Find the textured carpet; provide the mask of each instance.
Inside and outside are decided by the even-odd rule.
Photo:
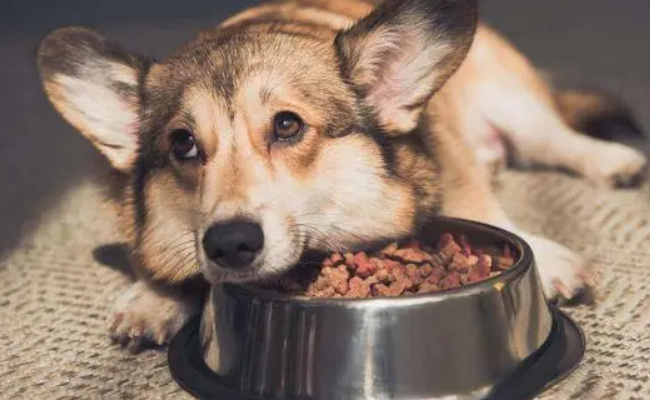
[[[40,220],[39,224],[0,262],[0,399],[189,399],[170,378],[164,351],[153,350],[134,356],[112,345],[106,335],[106,321],[112,301],[129,282],[128,276],[122,272],[123,262],[115,248],[107,245],[116,242],[109,213],[100,206],[97,188],[87,181],[69,191]],[[613,192],[594,188],[582,180],[550,172],[509,172],[503,177],[499,192],[511,216],[525,228],[562,241],[586,255],[601,275],[596,305],[567,309],[584,327],[588,341],[587,355],[581,367],[567,380],[544,395],[542,399],[616,399],[633,400],[650,399],[650,328],[650,205],[647,189]]]

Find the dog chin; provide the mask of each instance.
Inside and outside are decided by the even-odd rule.
[[[289,265],[284,268],[269,268],[263,265],[256,265],[240,270],[235,271],[222,268],[211,262],[206,263],[208,264],[201,266],[201,270],[208,281],[213,284],[234,283],[250,283],[264,281],[278,276],[289,271],[291,269],[291,265]]]

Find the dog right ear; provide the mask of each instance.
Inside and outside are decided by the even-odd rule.
[[[471,45],[477,25],[477,0],[386,0],[367,16],[361,19],[349,29],[338,34],[335,45],[341,60],[341,70],[346,80],[354,86],[366,103],[374,112],[378,122],[386,131],[395,134],[407,133],[414,129],[428,100],[447,80],[457,69],[465,58]]]
[[[148,66],[148,62],[144,59],[128,52],[107,40],[97,33],[87,29],[75,27],[69,27],[55,30],[43,40],[38,51],[38,66],[47,96],[59,113],[74,127],[92,142],[95,147],[108,159],[113,167],[124,172],[130,171],[137,157],[140,107],[139,86]]]

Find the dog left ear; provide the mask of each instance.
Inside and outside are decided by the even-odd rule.
[[[470,48],[477,25],[477,6],[475,0],[388,0],[350,28],[337,36],[335,43],[342,61],[342,69],[345,76],[355,87],[375,113],[378,121],[385,130],[394,134],[409,132],[416,127],[423,108],[429,99],[459,67]]]

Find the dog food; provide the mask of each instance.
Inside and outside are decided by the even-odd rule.
[[[282,292],[320,298],[351,298],[390,297],[434,292],[458,287],[489,278],[511,267],[516,257],[511,248],[506,245],[502,249],[491,247],[473,247],[463,235],[456,238],[449,233],[444,233],[435,248],[430,248],[414,241],[401,246],[395,243],[370,256],[364,252],[354,253],[333,253],[316,268],[298,267],[296,271],[272,283],[269,287]]]

